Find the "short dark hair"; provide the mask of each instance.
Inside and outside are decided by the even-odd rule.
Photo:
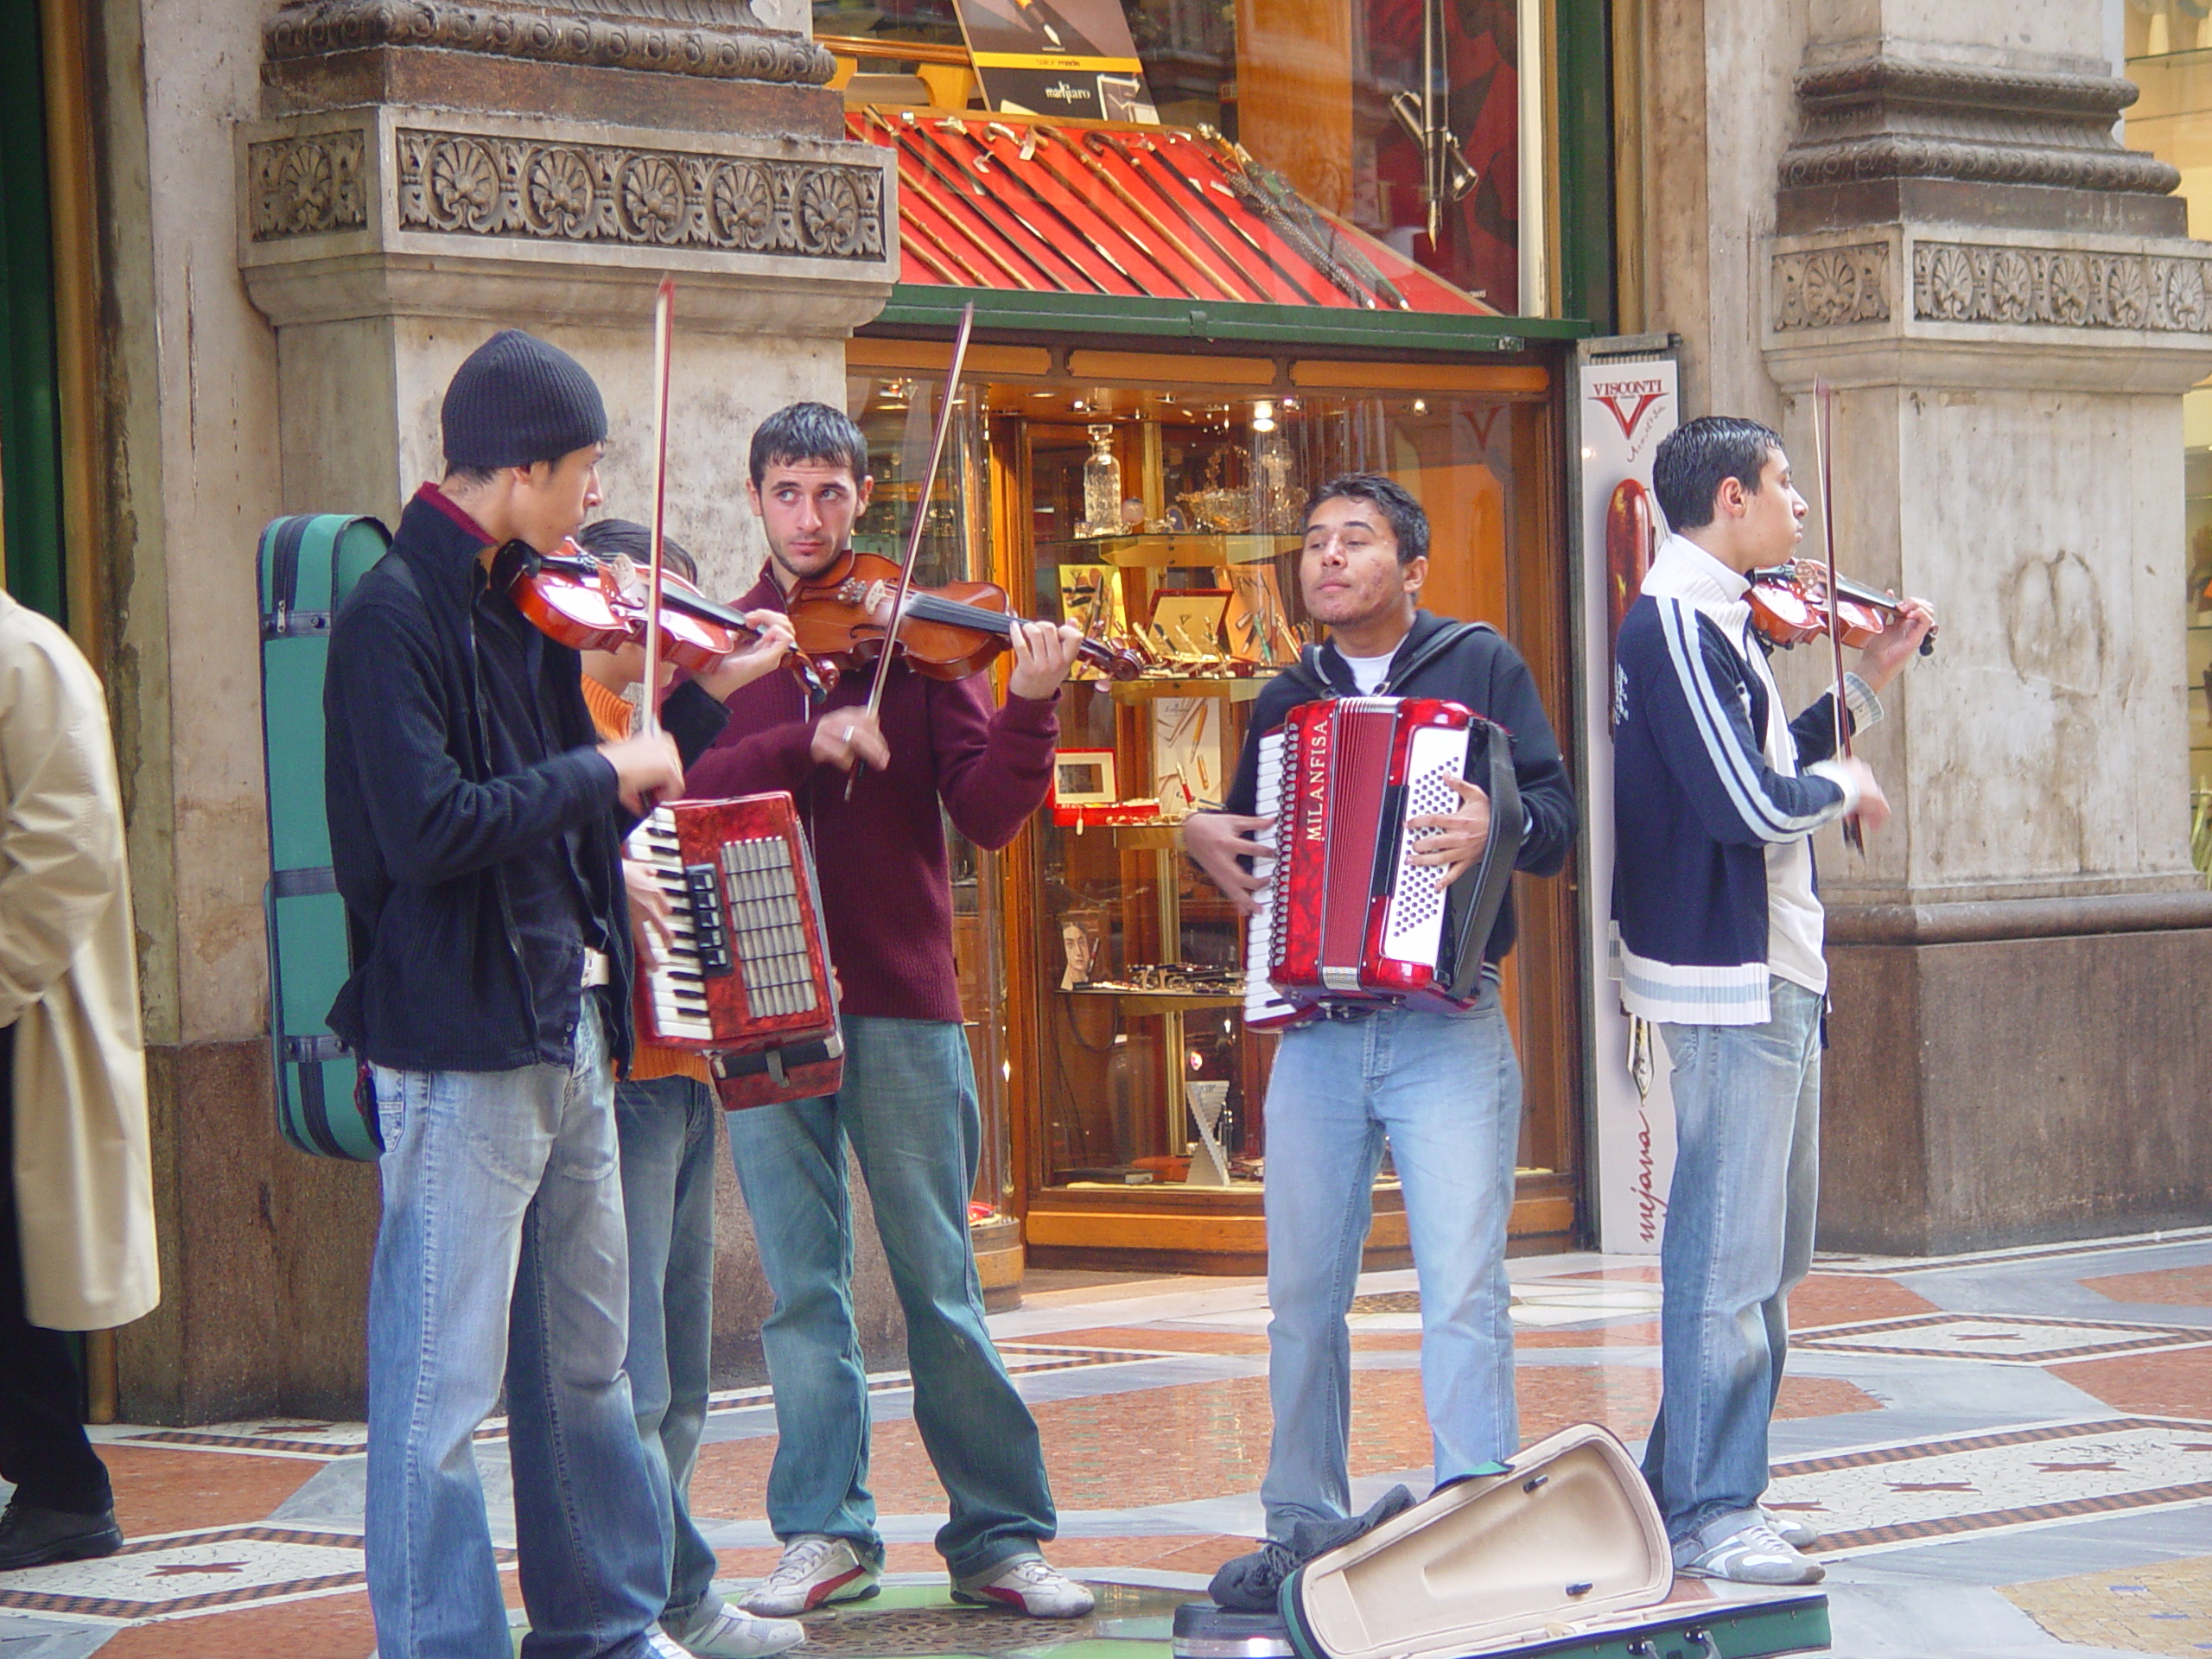
[[[1415,499],[1402,485],[1382,474],[1357,473],[1338,475],[1321,486],[1309,499],[1304,517],[1308,520],[1321,504],[1334,498],[1369,501],[1382,510],[1395,537],[1398,561],[1402,566],[1427,556],[1429,547],[1429,525],[1427,513]]]
[[[770,466],[816,462],[848,467],[856,483],[868,476],[867,444],[860,428],[845,411],[816,402],[801,402],[778,410],[763,421],[752,437],[749,458],[750,478],[757,490]]]
[[[588,524],[577,532],[575,539],[586,552],[601,558],[625,556],[641,566],[650,562],[652,537],[649,526],[620,518],[605,518]],[[686,581],[696,584],[697,569],[695,559],[675,538],[664,533],[662,547],[664,565]]]
[[[474,486],[480,486],[493,481],[504,468],[459,465],[448,459],[442,481],[463,483]]]
[[[1661,442],[1654,458],[1653,488],[1671,530],[1679,532],[1703,527],[1713,521],[1717,493],[1725,479],[1735,477],[1748,493],[1757,493],[1768,457],[1784,449],[1780,435],[1762,423],[1739,416],[1707,416],[1683,423]]]

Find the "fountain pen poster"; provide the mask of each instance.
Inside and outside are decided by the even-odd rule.
[[[1613,651],[1620,621],[1633,601],[1663,530],[1650,490],[1653,452],[1680,420],[1675,363],[1669,358],[1586,361],[1580,365],[1580,551],[1577,583],[1583,642],[1587,846],[1591,891],[1589,957],[1595,973],[1592,1023],[1595,1052],[1597,1219],[1601,1249],[1619,1254],[1656,1253],[1662,1233],[1675,1147],[1665,1044],[1656,1030],[1636,1031],[1622,1009],[1609,966],[1613,843],[1611,736]]]
[[[995,111],[1069,118],[1155,124],[1158,118],[1120,0],[957,0],[957,10],[987,104]]]

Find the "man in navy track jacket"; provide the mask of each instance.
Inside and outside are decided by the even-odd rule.
[[[1805,513],[1777,434],[1750,420],[1711,416],[1684,424],[1655,456],[1654,490],[1675,533],[1662,548],[1620,631],[1614,693],[1615,784],[1614,964],[1626,1011],[1659,1024],[1670,1054],[1678,1149],[1662,1243],[1662,1398],[1643,1461],[1683,1573],[1746,1583],[1814,1583],[1823,1569],[1797,1552],[1818,1535],[1758,1507],[1768,1478],[1768,1422],[1788,1344],[1786,1296],[1810,1267],[1816,1196],[1820,1058],[1827,974],[1809,836],[1819,827],[1855,813],[1865,830],[1878,829],[1889,808],[1866,763],[1838,756],[1834,692],[1788,721],[1747,602],[1748,574],[1791,557]],[[1934,626],[1927,604],[1913,599],[1846,678],[1847,718],[1861,728],[1881,717],[1877,696]]]

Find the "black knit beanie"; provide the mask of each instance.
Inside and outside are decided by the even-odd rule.
[[[444,458],[451,468],[493,468],[553,461],[606,439],[607,422],[601,395],[589,374],[567,353],[521,330],[507,329],[494,335],[468,357],[456,372],[445,396],[442,410]]]

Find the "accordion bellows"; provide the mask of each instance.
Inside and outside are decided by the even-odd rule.
[[[1458,703],[1440,699],[1374,696],[1331,699],[1298,705],[1259,743],[1257,813],[1274,817],[1274,860],[1259,873],[1273,876],[1248,924],[1246,1023],[1261,1029],[1290,1025],[1329,1002],[1390,1002],[1443,1011],[1469,1006],[1480,994],[1485,948],[1514,871],[1524,825],[1507,733]],[[1448,888],[1432,868],[1411,861],[1422,832],[1408,829],[1409,820],[1460,807],[1450,778],[1478,781],[1491,798],[1491,831],[1480,858]]]

